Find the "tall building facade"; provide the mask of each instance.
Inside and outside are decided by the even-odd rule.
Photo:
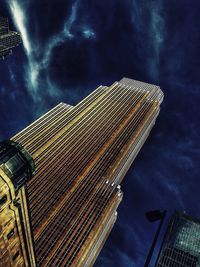
[[[156,265],[158,267],[200,267],[200,221],[195,218],[179,212],[175,212],[171,219],[166,233],[163,242],[159,256]]]
[[[2,156],[1,174],[3,187],[12,189],[13,195],[6,196],[8,191],[2,190],[1,198],[7,196],[11,203],[15,202],[15,210],[10,221],[18,221],[14,230],[12,222],[11,227],[6,227],[4,236],[6,240],[5,250],[5,257],[4,261],[10,262],[16,266],[28,265],[36,266],[92,266],[109,234],[117,218],[117,208],[122,199],[120,184],[129,168],[148,136],[160,111],[160,105],[163,99],[163,94],[159,87],[153,85],[125,78],[109,87],[101,86],[75,106],[61,103],[12,138],[7,149],[2,147]],[[26,172],[20,175],[18,181],[14,171],[23,155],[23,161],[20,165]],[[12,206],[8,206],[7,202],[2,205],[7,214]],[[19,235],[14,235],[7,241],[7,236],[12,230]],[[16,246],[10,243],[14,236],[16,241]],[[18,152],[9,152],[19,145]],[[26,152],[22,153],[22,147]],[[35,164],[35,175],[33,168]],[[2,221],[6,221],[4,216]]]
[[[21,39],[20,34],[14,31],[10,31],[9,29],[9,25],[8,20],[9,19],[0,17],[0,59],[4,59],[7,55],[11,54],[13,48],[17,47],[21,42]]]

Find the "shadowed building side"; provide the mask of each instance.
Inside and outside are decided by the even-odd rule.
[[[172,217],[168,226],[163,242],[158,259],[157,260],[156,267],[165,267],[169,266],[182,267],[200,267],[200,222],[199,220],[180,212],[175,212]]]

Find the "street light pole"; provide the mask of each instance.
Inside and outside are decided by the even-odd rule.
[[[150,263],[153,252],[157,241],[158,237],[160,233],[160,231],[162,227],[166,214],[167,211],[165,209],[162,213],[162,215],[160,219],[160,222],[158,227],[153,241],[151,247],[149,251],[148,256],[145,263],[144,267],[148,267]]]

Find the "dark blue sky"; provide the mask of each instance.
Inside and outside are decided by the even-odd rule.
[[[123,76],[152,83],[159,84],[165,93],[165,97],[161,113],[155,127],[125,179],[122,185],[124,198],[119,209],[118,220],[105,246],[94,267],[143,267],[146,256],[157,225],[147,222],[144,215],[145,211],[153,209],[168,209],[168,219],[174,208],[200,218],[199,195],[200,181],[200,112],[199,108],[200,98],[200,19],[199,14],[200,4],[198,0],[147,0],[123,0],[69,1],[59,0],[55,1],[43,0],[9,0],[0,2],[0,15],[9,17],[12,27],[21,32],[23,39],[23,45],[13,51],[13,55],[4,61],[0,61],[0,139],[8,138],[16,133],[32,121],[61,101],[74,105],[91,92],[100,84],[109,85]]]

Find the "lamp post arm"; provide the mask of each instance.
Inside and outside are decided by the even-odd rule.
[[[166,214],[167,211],[165,209],[163,212],[163,215],[161,219],[158,227],[153,241],[147,257],[144,267],[148,267],[150,263],[153,252],[155,248],[156,243],[158,238],[163,224]]]

